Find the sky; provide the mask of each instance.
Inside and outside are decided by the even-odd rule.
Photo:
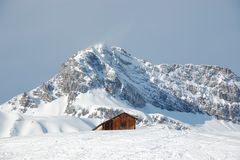
[[[0,104],[21,93],[35,88],[43,83],[59,72],[60,66],[64,62],[77,51],[98,43],[104,43],[110,46],[118,46],[123,48],[136,57],[147,60],[155,64],[167,63],[170,64],[201,64],[218,65],[229,68],[238,75],[240,75],[240,0],[125,0],[118,1],[112,0],[45,0],[0,0]]]

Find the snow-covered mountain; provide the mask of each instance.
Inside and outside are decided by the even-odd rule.
[[[198,114],[207,114],[216,118],[236,123],[240,123],[240,78],[229,69],[217,66],[186,64],[188,65],[165,65],[167,64],[156,65],[132,56],[122,48],[116,47],[109,47],[105,45],[99,44],[78,52],[68,59],[61,67],[60,72],[51,79],[35,89],[21,94],[13,98],[0,106],[0,111],[7,112],[16,112],[22,115],[29,116],[57,116],[68,115],[83,118],[97,118],[103,120],[107,119],[123,111],[131,113],[139,118],[138,124],[145,124],[159,122],[163,122],[174,124],[178,124],[178,122],[157,113],[164,111],[170,113],[171,111]]]

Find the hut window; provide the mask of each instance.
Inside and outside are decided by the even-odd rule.
[[[126,122],[122,122],[120,125],[120,129],[126,129],[127,125],[126,126]]]

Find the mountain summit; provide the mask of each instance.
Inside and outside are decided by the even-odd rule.
[[[102,118],[108,118],[113,115],[115,115],[124,110],[129,110],[128,106],[133,109],[148,110],[149,106],[170,111],[186,112],[206,114],[213,116],[217,118],[238,123],[240,122],[240,78],[229,69],[217,66],[188,64],[184,65],[169,65],[165,64],[155,65],[147,61],[138,59],[130,54],[125,50],[119,47],[109,47],[102,44],[98,44],[76,53],[61,65],[60,72],[51,79],[35,89],[17,96],[0,106],[0,110],[10,112],[12,111],[28,115],[69,115],[79,117]]]

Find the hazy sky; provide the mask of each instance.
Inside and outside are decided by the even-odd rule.
[[[35,0],[0,0],[0,103],[5,101],[18,94],[32,89],[51,78],[54,74],[58,73],[61,64],[70,56],[77,51],[99,42],[124,48],[134,56],[151,61],[156,64],[165,63],[171,64],[176,63],[210,64],[219,65],[232,69],[236,74],[240,75],[240,0],[117,0]]]

